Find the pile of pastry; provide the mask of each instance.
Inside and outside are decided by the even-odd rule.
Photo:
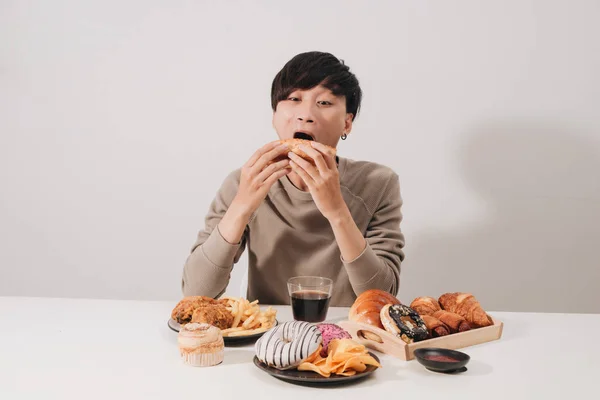
[[[374,326],[393,334],[405,342],[410,343],[478,328],[493,325],[493,320],[485,311],[475,297],[469,293],[445,293],[437,299],[430,297],[416,297],[409,306],[402,304],[398,299],[387,292],[374,289],[363,293],[356,299],[349,312],[349,320]]]
[[[429,337],[437,337],[492,325],[494,324],[492,319],[481,306],[478,300],[471,293],[461,293],[460,292],[443,294],[437,299],[430,297],[418,297],[411,302],[410,307],[416,311],[421,317],[427,326]]]

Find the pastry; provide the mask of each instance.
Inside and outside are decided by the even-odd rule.
[[[192,315],[191,322],[196,323],[205,323],[216,327],[223,330],[231,327],[234,320],[232,313],[222,304],[206,304],[195,309]]]
[[[284,144],[288,146],[288,152],[292,152],[314,165],[315,164],[314,160],[310,156],[300,149],[301,144],[311,148],[310,140],[293,138],[293,139],[278,140],[278,145]],[[323,145],[327,150],[327,154],[328,154],[334,157],[336,156],[336,149],[327,145]],[[274,159],[273,162],[276,162],[288,158],[287,153],[286,153]]]
[[[439,303],[444,310],[458,314],[467,320],[472,327],[483,327],[493,325],[492,319],[488,316],[475,297],[469,293],[445,293],[439,299]]]
[[[311,357],[319,354],[322,346],[322,336],[320,330],[312,323],[301,321],[289,321],[270,329],[255,343],[255,352],[258,359],[263,363],[271,367],[281,370],[296,368],[303,362]]]
[[[467,331],[471,329],[470,324],[461,316],[457,314],[444,310],[440,310],[433,314],[433,317],[437,318],[445,324],[450,328],[450,333],[454,333]]]
[[[328,346],[331,341],[335,339],[352,339],[352,336],[345,330],[339,326],[335,324],[329,323],[321,323],[316,325],[320,331],[323,339],[321,354],[322,357],[326,358],[328,353]]]
[[[437,311],[441,310],[440,304],[435,298],[431,297],[416,297],[411,303],[409,307],[415,310],[418,314],[422,316],[427,315],[432,315]]]
[[[360,294],[354,302],[349,312],[349,319],[352,321],[375,326],[384,329],[384,328],[381,322],[380,313],[381,309],[387,304],[401,304],[398,299],[388,292],[376,289],[371,289]]]
[[[432,338],[449,335],[450,333],[450,328],[440,320],[430,315],[421,315],[422,318],[427,328],[428,332],[428,338]]]
[[[178,342],[180,354],[184,363],[193,366],[201,366],[199,367],[213,366],[221,363],[224,358],[224,342],[220,330],[213,326],[207,324],[195,323],[188,323],[181,326],[178,336]]]
[[[427,328],[422,318],[413,310],[405,305],[399,304],[392,305],[388,304],[381,309],[380,315],[381,321],[386,331],[390,332],[403,340],[404,342],[409,343],[425,340],[427,338],[428,334]]]

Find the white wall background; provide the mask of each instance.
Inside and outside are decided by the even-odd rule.
[[[596,1],[341,1],[220,1],[32,1],[2,0],[0,12],[0,295],[179,300],[182,266],[214,194],[227,173],[242,164],[260,145],[276,138],[270,122],[270,84],[277,71],[296,53],[312,50],[329,51],[346,61],[359,78],[365,93],[363,110],[349,139],[338,148],[341,156],[380,162],[400,173],[407,241],[400,299],[408,303],[417,295],[438,295],[446,291],[471,291],[489,310],[600,312],[600,177],[600,2]],[[230,292],[236,295],[247,263],[245,257],[233,272]]]

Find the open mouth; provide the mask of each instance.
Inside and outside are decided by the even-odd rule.
[[[302,132],[295,132],[294,134],[294,138],[297,139],[302,139],[312,141],[314,141],[314,138],[310,135],[306,133]]]

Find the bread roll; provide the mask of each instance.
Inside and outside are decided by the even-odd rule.
[[[384,330],[384,328],[381,322],[380,315],[381,309],[388,304],[400,304],[400,301],[396,297],[389,293],[378,289],[372,289],[366,291],[359,295],[353,304],[349,312],[349,320],[370,325],[376,326]]]
[[[314,165],[314,160],[307,154],[300,149],[300,145],[304,145],[308,147],[312,147],[309,140],[301,139],[293,139],[278,140],[278,144],[283,144],[287,145],[289,150]],[[336,149],[327,145],[323,145],[327,150],[327,154],[328,154],[334,157],[336,156]],[[275,162],[282,160],[288,157],[285,153],[273,160]]]

